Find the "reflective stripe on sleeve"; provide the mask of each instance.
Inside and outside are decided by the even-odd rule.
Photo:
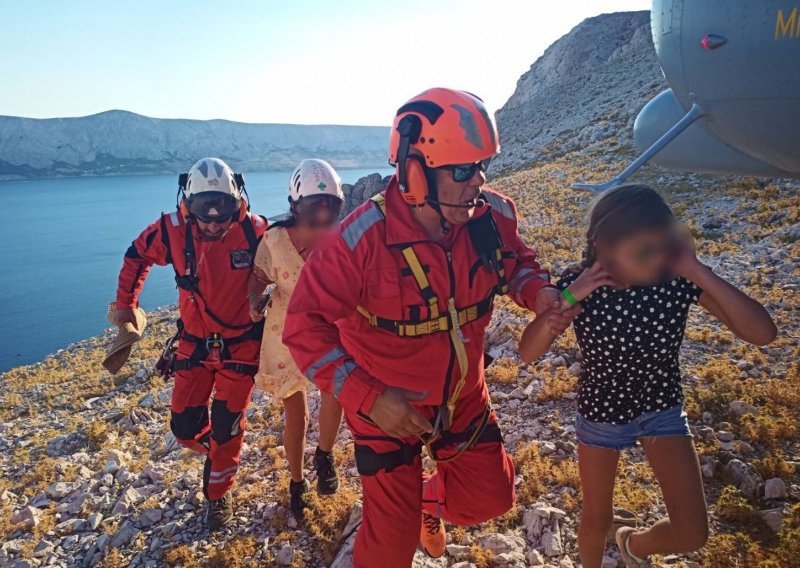
[[[305,376],[313,382],[316,372],[326,365],[345,355],[345,351],[340,347],[336,347],[325,355],[309,367],[306,371]]]
[[[383,219],[383,215],[377,206],[373,206],[366,210],[343,230],[342,229],[341,235],[350,250],[354,250],[366,232],[376,223]]]
[[[504,198],[497,194],[486,192],[485,194],[487,199],[493,210],[494,210],[509,219],[514,220],[515,216],[512,208],[509,202]]]
[[[356,368],[356,364],[351,360],[347,359],[335,369],[333,382],[334,396],[338,398],[343,387],[345,381]]]

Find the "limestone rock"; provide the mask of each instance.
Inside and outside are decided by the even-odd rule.
[[[285,566],[289,566],[294,562],[295,551],[294,547],[290,544],[286,542],[279,550],[276,555],[276,560],[278,565]]]
[[[757,407],[739,400],[734,400],[729,403],[729,409],[731,413],[735,416],[740,417],[746,414],[757,414]]]
[[[759,486],[761,482],[760,476],[753,466],[745,463],[738,459],[732,459],[725,467],[725,472],[727,479],[737,487],[747,497],[754,497],[757,495]]]
[[[449,544],[446,548],[447,554],[451,556],[455,561],[460,561],[468,559],[470,552],[470,547],[468,546],[457,544]]]
[[[764,495],[765,499],[785,499],[787,496],[786,484],[782,479],[778,478],[767,479],[764,485]]]
[[[39,509],[31,506],[26,506],[13,514],[11,520],[12,524],[20,524],[31,528],[36,527],[39,523],[41,513]]]
[[[480,545],[496,555],[506,552],[523,551],[525,544],[522,538],[513,534],[491,533],[481,537],[479,540]]]

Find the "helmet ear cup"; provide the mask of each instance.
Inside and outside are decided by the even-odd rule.
[[[408,205],[419,207],[425,205],[429,195],[429,187],[424,164],[424,159],[416,154],[412,154],[407,157],[405,168],[405,172],[406,178],[405,183],[406,191],[401,193],[404,200]]]

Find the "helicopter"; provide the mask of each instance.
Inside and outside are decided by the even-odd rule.
[[[654,0],[651,12],[651,26],[657,57],[669,87],[646,104],[634,123],[634,143],[640,154],[626,169],[610,181],[599,184],[575,183],[572,188],[600,192],[621,185],[650,160],[670,169],[692,172],[786,178],[800,178],[800,2],[784,0]]]

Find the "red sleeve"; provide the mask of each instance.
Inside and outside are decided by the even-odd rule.
[[[509,281],[509,292],[515,303],[529,310],[533,310],[536,296],[541,289],[550,285],[550,273],[539,265],[537,253],[534,249],[524,244],[519,235],[516,213],[516,208],[510,198],[507,202],[512,212],[513,232],[509,231],[510,235],[507,241],[516,255],[516,262],[512,272],[508,275]]]
[[[336,234],[310,256],[303,269],[288,307],[283,336],[283,340],[301,371],[319,388],[334,395],[348,413],[361,412],[368,415],[376,398],[385,389],[385,385],[371,376],[354,362],[353,358],[342,345],[336,321],[355,313],[360,301],[363,287],[359,275],[363,273],[341,236]]]
[[[138,298],[150,269],[153,264],[162,265],[168,264],[168,236],[164,233],[165,227],[161,218],[147,227],[133,242],[125,254],[122,268],[119,275],[116,299],[117,308],[133,308],[138,306]]]

